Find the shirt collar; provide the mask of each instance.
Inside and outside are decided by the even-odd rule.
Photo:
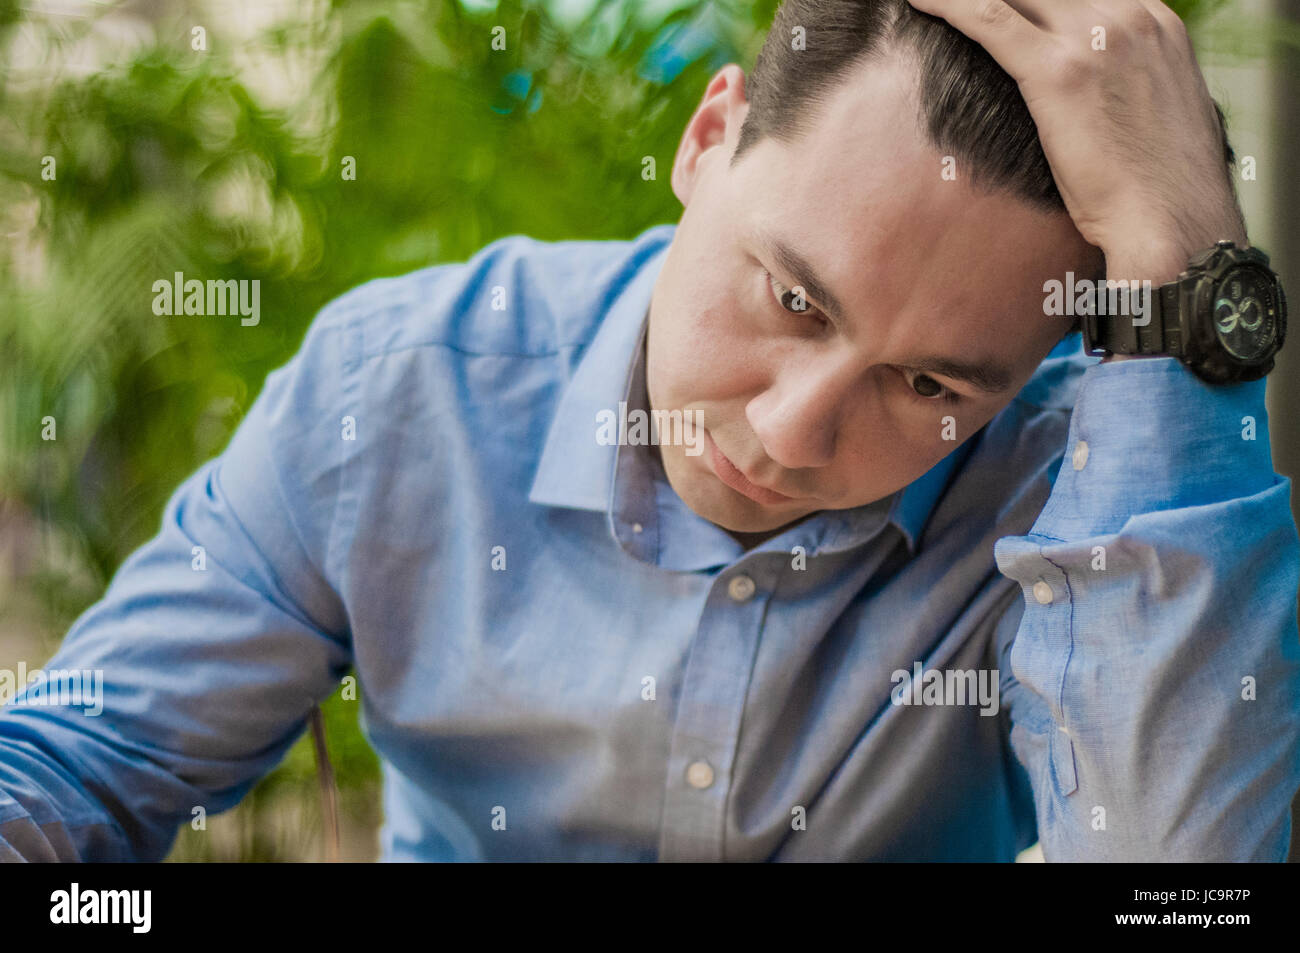
[[[644,354],[641,346],[654,286],[662,267],[675,226],[653,227],[639,238],[626,266],[634,273],[615,298],[563,392],[545,441],[529,496],[533,503],[610,513],[620,446],[599,444],[596,439],[600,411],[618,412],[619,402],[629,399],[631,384],[643,374]],[[913,553],[932,510],[973,441],[967,440],[913,483],[885,499],[850,510],[825,511],[795,529],[809,531],[820,521],[815,549],[822,552],[840,551],[863,543],[878,533],[883,521],[896,525]]]
[[[533,503],[599,511],[609,508],[617,447],[596,442],[600,411],[617,411],[619,402],[624,397],[654,288],[676,226],[666,225],[649,229],[635,243],[625,267],[633,274],[616,296],[564,390],[547,436],[529,496]]]
[[[922,531],[938,500],[944,491],[954,471],[969,452],[974,443],[969,439],[915,481],[894,495],[894,501],[889,518],[900,530],[906,539],[910,550],[914,552],[917,548]]]

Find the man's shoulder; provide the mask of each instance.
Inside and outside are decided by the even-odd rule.
[[[440,346],[468,355],[543,356],[588,343],[612,301],[651,256],[671,239],[673,225],[658,225],[628,240],[541,240],[518,233],[490,241],[466,261],[436,264],[400,276],[370,280],[333,300],[320,312],[316,324],[347,329],[362,359],[419,347]]]

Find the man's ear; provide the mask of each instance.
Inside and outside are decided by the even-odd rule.
[[[686,126],[675,157],[671,177],[672,190],[685,207],[688,203],[703,171],[702,160],[713,161],[717,158],[727,162],[738,141],[740,129],[749,107],[745,94],[745,73],[739,65],[733,63],[722,67],[711,80],[698,107]]]

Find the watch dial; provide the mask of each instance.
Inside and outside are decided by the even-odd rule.
[[[1276,313],[1271,284],[1261,272],[1253,268],[1243,267],[1230,271],[1217,287],[1213,304],[1213,319],[1215,331],[1223,347],[1238,360],[1249,362],[1263,357],[1272,343],[1276,332]]]

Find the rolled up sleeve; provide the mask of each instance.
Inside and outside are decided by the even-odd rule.
[[[1226,387],[1206,385],[1170,357],[1092,365],[1085,373],[1071,418],[1067,445],[1047,503],[1028,535],[1001,538],[994,548],[998,569],[1021,586],[1024,606],[1018,626],[1002,626],[999,650],[1012,669],[1002,688],[1011,715],[1013,747],[1032,781],[1040,840],[1046,860],[1284,861],[1289,847],[1291,801],[1300,785],[1300,639],[1296,630],[1300,545],[1290,507],[1290,482],[1272,469],[1262,380]]]

